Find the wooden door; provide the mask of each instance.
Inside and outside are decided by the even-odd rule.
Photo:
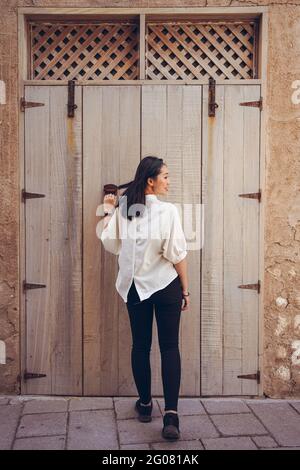
[[[27,86],[25,94],[26,100],[45,103],[42,107],[25,109],[25,186],[27,191],[45,194],[44,198],[27,199],[25,204],[26,262],[26,282],[46,284],[46,288],[26,289],[26,330],[23,335],[26,346],[25,368],[28,372],[41,373],[47,376],[22,382],[22,393],[114,396],[136,396],[136,390],[131,369],[131,332],[126,306],[115,288],[118,266],[117,257],[105,251],[96,234],[97,208],[102,201],[104,184],[131,182],[140,159],[148,155],[162,157],[168,165],[170,174],[170,190],[166,199],[182,208],[182,221],[188,243],[188,271],[191,307],[181,315],[180,344],[182,368],[180,396],[258,394],[255,381],[239,379],[238,375],[256,373],[258,366],[258,295],[256,291],[238,289],[241,284],[256,283],[258,279],[259,205],[258,200],[239,198],[240,193],[258,192],[259,186],[259,110],[239,106],[239,102],[259,99],[260,89],[255,85],[216,86],[216,100],[219,105],[214,119],[207,116],[207,87],[198,85],[138,85],[134,86],[91,86],[75,88],[75,101],[78,107],[73,118],[67,118],[67,87]],[[161,362],[154,317],[151,358],[153,395],[163,395],[161,379]],[[199,207],[202,201],[204,220],[199,220]],[[192,233],[187,232],[189,218],[193,220]]]
[[[77,395],[82,393],[82,196],[81,93],[79,88],[75,88],[75,101],[78,107],[73,118],[67,118],[68,91],[66,86],[25,86],[25,101],[44,103],[42,106],[25,109],[25,156],[24,173],[26,192],[44,194],[42,198],[28,198],[25,202],[25,262],[26,282],[46,286],[25,290],[25,329],[22,333],[25,349],[24,369],[29,373],[42,374],[47,377],[24,380],[22,372],[22,393],[59,395],[70,394]]]
[[[260,100],[260,85],[216,85],[216,100],[218,107],[214,117],[208,117],[208,87],[204,85],[203,116],[203,144],[202,201],[204,205],[204,241],[202,253],[201,306],[201,361],[202,395],[258,395],[258,385],[256,380],[237,378],[238,375],[256,374],[258,367],[258,345],[259,333],[258,329],[259,295],[257,290],[241,289],[238,285],[257,284],[259,277],[259,200],[240,197],[239,194],[258,192],[260,187],[259,172],[259,159],[260,113],[259,108],[240,106],[241,102]]]

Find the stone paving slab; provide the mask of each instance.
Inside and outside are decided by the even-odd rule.
[[[49,401],[53,402],[54,401],[60,401],[64,400],[67,402],[69,401],[69,397],[60,396],[32,395],[16,395],[12,396],[7,396],[8,399],[10,404],[18,404],[22,403],[24,404],[29,401],[36,400],[47,402]]]
[[[43,413],[62,412],[66,412],[68,407],[68,401],[66,400],[53,400],[48,401],[42,400],[35,399],[37,400],[32,400],[25,403],[23,411],[23,415],[28,414]]]
[[[80,410],[96,410],[109,409],[113,409],[113,399],[110,397],[78,397],[70,399],[69,411]]]
[[[218,437],[219,434],[215,427],[208,416],[204,415],[198,415],[193,416],[180,416],[180,424],[181,438],[185,440],[189,440],[206,438],[211,437]]]
[[[203,439],[203,442],[206,450],[257,450],[256,446],[250,437],[225,437],[227,438],[222,437],[222,438],[207,439]]]
[[[65,436],[48,436],[46,437],[36,437],[24,438],[16,439],[12,450],[64,450],[65,446]]]
[[[274,439],[270,436],[253,436],[252,439],[259,448],[271,448],[278,447],[278,445]]]
[[[288,403],[272,403],[249,403],[249,406],[255,414],[261,421],[278,443],[282,446],[300,446],[300,416],[294,408]]]
[[[127,444],[131,444],[146,443],[166,440],[161,436],[162,424],[162,418],[152,418],[152,422],[143,423],[136,419],[118,420],[117,424],[120,441],[120,445]]]
[[[0,449],[2,450],[6,449],[10,449],[13,442],[18,423],[19,418],[21,411],[21,405],[20,404],[16,405],[4,405],[0,407]]]
[[[7,398],[0,398],[0,406],[3,405],[7,405],[9,401],[9,399]]]
[[[246,404],[242,400],[234,399],[236,400],[228,399],[220,401],[219,399],[202,399],[201,401],[204,407],[209,414],[219,414],[242,413],[249,413],[250,411]]]
[[[116,424],[113,410],[92,410],[87,411],[74,411],[70,413],[69,427],[68,432],[67,449],[86,449],[90,450],[105,449],[119,449],[119,445],[117,439]]]
[[[267,434],[267,431],[259,421],[256,417],[249,413],[248,414],[242,413],[244,414],[237,414],[215,415],[211,415],[212,420],[219,431],[219,432],[225,436],[246,435],[252,435]]]
[[[16,437],[18,438],[22,437],[45,436],[58,435],[62,435],[66,433],[67,413],[42,413],[40,414],[31,414],[22,416],[20,424],[17,433]]]

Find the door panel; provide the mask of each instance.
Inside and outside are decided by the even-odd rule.
[[[201,118],[202,86],[190,86],[144,85],[142,95],[142,158],[148,155],[153,155],[164,159],[168,166],[170,177],[170,188],[167,197],[162,199],[175,203],[182,214],[183,228],[188,229],[188,221],[193,218],[193,230],[201,235],[199,214],[201,175]],[[199,396],[200,390],[200,249],[193,249],[197,244],[201,245],[201,240],[196,240],[194,236],[189,237],[186,232],[187,241],[191,244],[187,255],[189,286],[191,293],[191,306],[189,310],[182,312],[180,331],[180,345],[182,369],[182,375],[180,391],[180,395]],[[151,355],[152,375],[152,389],[154,394],[163,395],[161,380],[161,364],[159,348],[157,337],[157,326],[154,318],[153,325],[153,343]],[[196,230],[196,220],[199,224]]]
[[[219,106],[214,117],[207,117],[208,89],[204,86],[203,115],[203,148],[202,197],[205,215],[204,226],[204,243],[202,253],[201,355],[202,361],[202,395],[237,395],[258,394],[257,381],[237,378],[239,374],[252,374],[258,371],[258,296],[257,290],[239,289],[238,285],[257,283],[259,276],[259,204],[257,199],[241,198],[239,194],[255,192],[259,191],[259,147],[260,113],[258,108],[240,106],[239,102],[258,100],[260,96],[260,87],[256,85],[216,86],[216,101]]]
[[[115,283],[118,271],[118,257],[106,251],[96,234],[96,227],[100,217],[96,215],[97,207],[103,202],[103,185],[109,183],[120,184],[132,181],[137,166],[140,160],[140,86],[83,86],[83,148],[84,160],[83,179],[84,233],[83,286],[84,324],[84,395],[135,395],[135,387],[132,376],[130,358],[131,344],[129,320],[125,304],[115,289]]]
[[[26,351],[26,368],[28,372],[47,374],[44,378],[32,379],[22,383],[22,392],[32,394],[82,394],[82,388],[82,261],[81,244],[82,240],[81,147],[81,91],[75,88],[75,100],[78,107],[73,118],[67,118],[67,87],[63,86],[47,87],[25,86],[25,97],[27,101],[42,102],[45,106],[29,108],[25,110],[25,190],[29,192],[46,194],[43,198],[27,199],[25,205],[25,245],[26,249],[25,262],[26,282],[46,285],[46,287],[26,290],[26,329],[25,333]]]

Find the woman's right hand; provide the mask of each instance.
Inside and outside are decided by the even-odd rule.
[[[112,212],[117,203],[117,196],[113,194],[110,193],[105,195],[103,201],[104,208],[104,212]]]

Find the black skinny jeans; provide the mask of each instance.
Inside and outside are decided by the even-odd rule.
[[[142,403],[146,404],[150,402],[151,398],[151,378],[150,355],[152,340],[153,306],[155,308],[155,312],[161,358],[161,365],[162,379],[165,403],[165,410],[177,410],[179,392],[181,375],[181,361],[178,342],[179,338],[179,330],[182,302],[182,290],[179,275],[171,283],[164,288],[154,293],[147,299],[140,301],[135,285],[133,281],[129,291],[126,306],[129,313],[132,337],[131,364],[135,383]]]

